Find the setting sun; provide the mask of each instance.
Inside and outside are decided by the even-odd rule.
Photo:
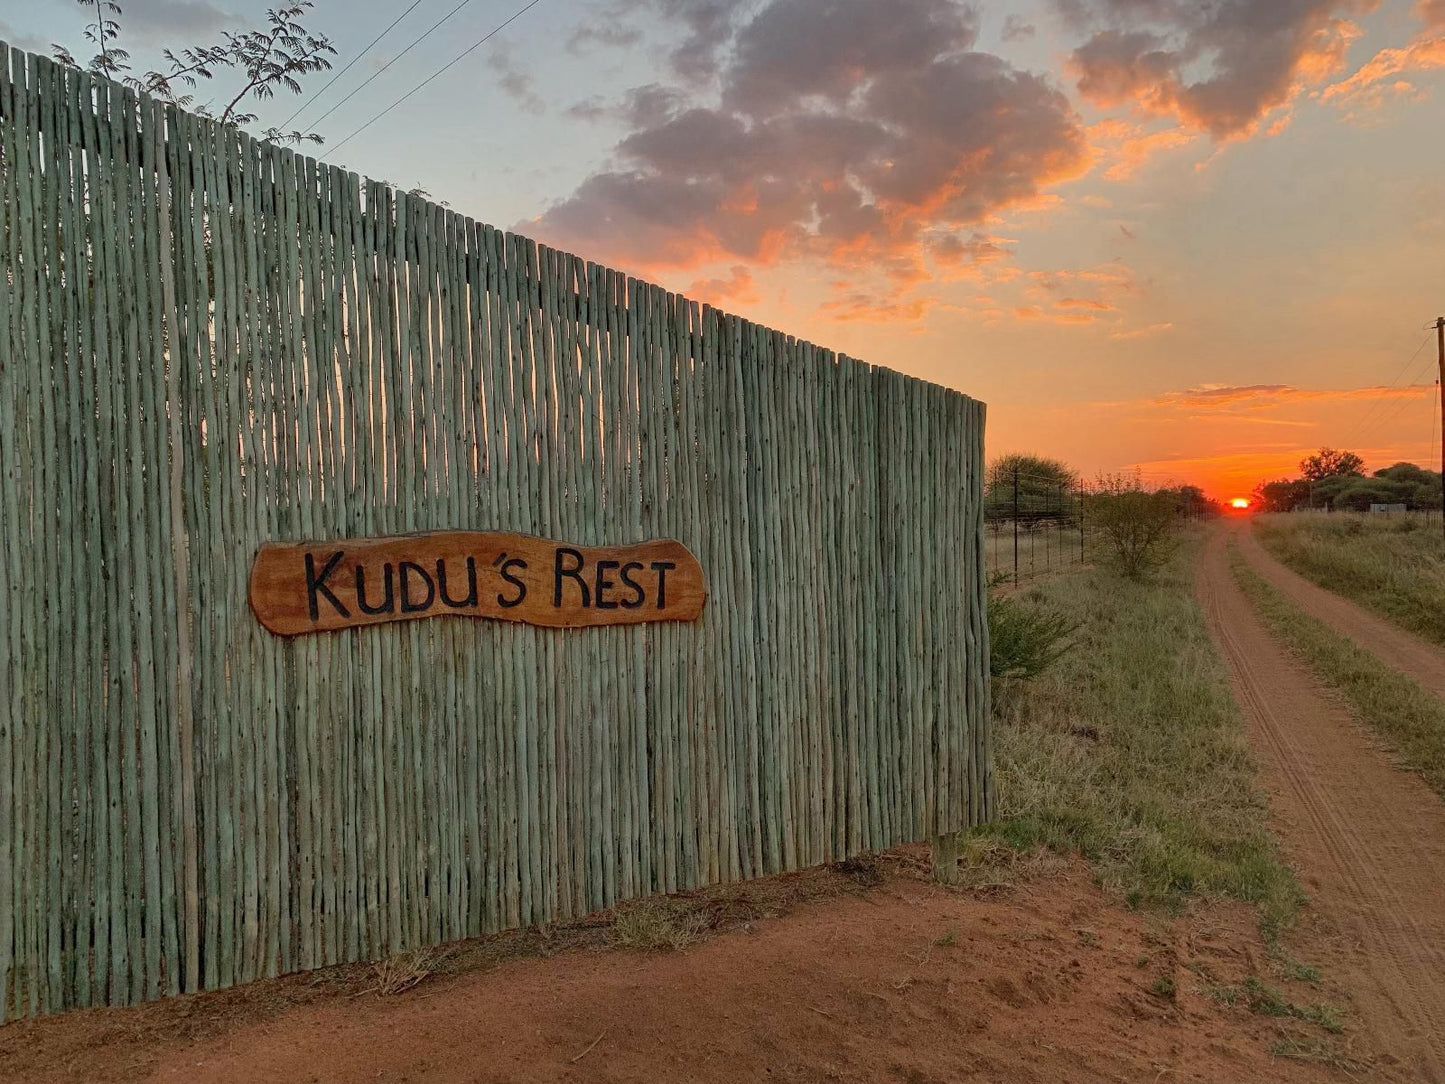
[[[1239,510],[1247,510],[1250,506],[1250,501],[1245,498],[1235,498],[1230,503],[1233,508]]]

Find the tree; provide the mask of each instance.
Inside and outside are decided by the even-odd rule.
[[[1252,496],[1252,503],[1257,510],[1267,512],[1290,512],[1302,506],[1307,506],[1311,498],[1311,483],[1302,479],[1281,479],[1257,485]]]
[[[1209,498],[1199,486],[1183,484],[1178,486],[1162,488],[1157,492],[1170,495],[1175,502],[1177,514],[1184,518],[1199,518],[1218,515],[1220,511],[1219,502]]]
[[[121,80],[129,87],[227,124],[244,129],[256,123],[257,114],[246,111],[247,103],[269,100],[281,89],[300,95],[302,78],[329,69],[335,49],[327,36],[310,33],[300,20],[314,7],[313,0],[294,0],[288,5],[267,10],[265,25],[258,29],[221,32],[219,41],[163,50],[167,70],[131,75],[130,53],[119,45],[123,10],[115,0],[77,0],[95,19],[84,27],[83,38],[98,50],[84,65],[87,70]],[[222,71],[235,74],[238,83],[220,96],[227,102],[218,115],[205,104],[197,105],[190,91]],[[324,142],[319,134],[270,128],[261,133],[261,137],[272,142]],[[69,49],[56,43],[52,48],[56,61],[77,68],[82,66]]]
[[[1331,499],[1331,505],[1335,510],[1366,511],[1374,504],[1401,504],[1409,507],[1415,488],[1406,483],[1393,482],[1383,479],[1370,479],[1362,477],[1350,478]]]
[[[1094,528],[1104,538],[1112,562],[1121,573],[1132,579],[1144,579],[1167,561],[1176,548],[1180,521],[1177,492],[1166,490],[1152,492],[1144,489],[1137,478],[1115,475],[1100,478],[1090,499],[1088,515]]]
[[[1373,471],[1373,477],[1396,482],[1405,482],[1417,485],[1433,485],[1438,484],[1440,476],[1436,473],[1423,468],[1413,463],[1399,462],[1389,467]]]
[[[1364,464],[1363,458],[1354,453],[1325,447],[1300,462],[1300,469],[1305,479],[1317,482],[1330,477],[1361,475]]]
[[[1069,498],[1078,481],[1077,473],[1061,461],[1036,455],[1017,453],[1001,457],[990,464],[987,472],[986,495],[987,504],[1011,517],[1016,493],[1020,518],[1033,522],[1044,520],[1052,521],[1067,516],[1070,503]]]

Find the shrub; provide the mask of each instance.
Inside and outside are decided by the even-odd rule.
[[[1132,579],[1144,579],[1166,564],[1178,545],[1179,516],[1175,495],[1166,491],[1152,492],[1144,490],[1137,481],[1116,478],[1101,480],[1099,491],[1090,500],[1089,512],[1094,528],[1105,544],[1111,562],[1119,572]]]
[[[1071,635],[1080,627],[1060,613],[1005,595],[991,595],[987,614],[990,640],[990,672],[996,678],[1032,679],[1044,672],[1072,648]]]

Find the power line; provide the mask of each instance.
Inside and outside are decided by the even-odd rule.
[[[1386,397],[1382,396],[1371,405],[1350,432],[1350,436],[1345,445],[1353,443],[1366,432],[1371,423],[1378,420],[1377,415],[1385,408]],[[1411,368],[1430,339],[1428,332],[1418,346],[1390,384],[1385,385],[1386,390],[1394,388]]]
[[[1375,421],[1381,410],[1386,409],[1384,395],[1372,402],[1350,432],[1350,438],[1344,444],[1353,444],[1355,438],[1364,434],[1371,422]],[[1383,385],[1388,389],[1400,383],[1400,379],[1420,355],[1420,351],[1425,350],[1425,344],[1432,340],[1427,333],[1409,359],[1400,369],[1399,373],[1394,374],[1394,381]]]
[[[395,26],[420,5],[423,0],[413,0],[412,4],[395,19],[362,50],[327,82],[320,90],[307,98],[289,118],[279,126],[283,129],[292,124],[301,113],[324,94],[360,60],[370,52]]]
[[[543,0],[531,0],[527,4],[515,12],[510,17],[486,34],[451,61],[433,73],[339,142],[327,149],[327,153],[338,150],[347,143],[458,63],[533,8]]]
[[[400,53],[389,61],[313,122],[313,127],[318,125],[406,55],[416,46],[468,4],[472,0],[461,0],[458,4],[421,35],[415,39]]]
[[[1409,403],[1412,397],[1406,395],[1400,397],[1400,401],[1395,406],[1394,410],[1381,415],[1369,432],[1393,421]],[[1417,376],[1422,377],[1426,371],[1417,365],[1415,372],[1412,373],[1410,381],[1405,387],[1410,388],[1416,386],[1414,382]],[[1435,363],[1427,357],[1426,362],[1427,367]]]

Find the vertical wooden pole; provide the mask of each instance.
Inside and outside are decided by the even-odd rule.
[[[931,854],[934,880],[939,883],[949,885],[957,884],[959,880],[959,845],[957,832],[950,832],[933,836],[931,840]]]
[[[1438,386],[1441,408],[1441,469],[1442,485],[1445,485],[1445,316],[1437,317],[1436,328],[1437,332]],[[1442,506],[1442,537],[1445,537],[1445,506]]]

